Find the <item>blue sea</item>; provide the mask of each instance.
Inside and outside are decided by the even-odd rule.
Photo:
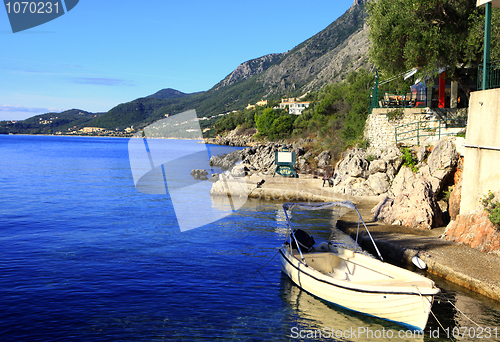
[[[11,136],[0,136],[0,341],[321,341],[359,341],[378,340],[376,331],[393,331],[393,337],[382,340],[410,341],[423,339],[397,335],[401,327],[384,321],[345,311],[315,298],[292,284],[280,271],[277,249],[283,242],[286,228],[280,202],[251,200],[232,214],[198,228],[181,232],[169,194],[143,194],[135,188],[128,152],[128,139],[116,138],[41,136]],[[500,326],[500,311],[496,304],[441,282],[446,297],[432,309],[450,335],[456,327],[476,327],[456,310],[456,306],[484,328],[494,329]],[[292,220],[311,229],[317,241],[328,238],[330,230],[317,212],[293,214]],[[340,335],[338,331],[357,331],[362,328],[375,335]],[[440,328],[438,322],[431,316],[426,333]],[[477,340],[500,340],[500,331],[491,330],[490,338]],[[192,141],[179,142],[179,148],[190,148]],[[425,340],[449,340],[442,329],[439,338]],[[212,147],[211,154],[222,152],[222,148]],[[199,215],[193,202],[192,216]]]

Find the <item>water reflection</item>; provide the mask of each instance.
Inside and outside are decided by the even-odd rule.
[[[280,285],[280,292],[283,302],[294,310],[300,318],[297,323],[296,327],[292,327],[289,335],[293,338],[302,338],[305,340],[312,338],[311,334],[315,334],[314,340],[359,341],[424,341],[422,334],[408,330],[401,326],[377,318],[364,315],[349,311],[336,306],[319,299],[302,290],[292,282],[289,278],[282,274]]]

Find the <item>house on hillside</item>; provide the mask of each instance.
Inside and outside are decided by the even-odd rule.
[[[301,101],[297,98],[284,98],[286,99],[282,99],[281,103],[279,104],[279,108],[282,109],[287,109],[288,107],[288,113],[291,114],[300,115],[304,109],[308,108],[310,104],[310,102],[305,102]]]
[[[258,101],[255,105],[249,104],[248,105],[246,108],[247,110],[251,110],[256,108],[257,107],[263,107],[268,105],[268,100],[260,100],[262,101]]]

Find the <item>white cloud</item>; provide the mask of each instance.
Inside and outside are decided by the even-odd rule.
[[[52,112],[59,112],[63,110],[56,108],[48,108],[28,107],[16,105],[0,105],[0,112],[20,112],[35,113],[40,114]]]

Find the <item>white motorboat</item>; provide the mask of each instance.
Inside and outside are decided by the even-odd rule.
[[[359,217],[358,227],[361,222],[371,238],[370,234],[359,212],[353,203],[348,201],[341,202],[317,203],[287,203],[283,205],[288,225],[286,240],[280,250],[281,270],[297,285],[304,290],[324,300],[348,309],[398,323],[411,329],[423,331],[427,323],[434,297],[440,291],[435,285],[433,281],[421,275],[388,263],[384,262],[372,238],[372,241],[379,256],[382,261],[361,253],[355,249],[351,250],[335,244],[331,239],[315,246],[314,238],[299,228],[293,231],[287,211],[294,209],[314,210],[325,209],[335,209],[339,211],[337,216],[350,210],[355,210]]]

